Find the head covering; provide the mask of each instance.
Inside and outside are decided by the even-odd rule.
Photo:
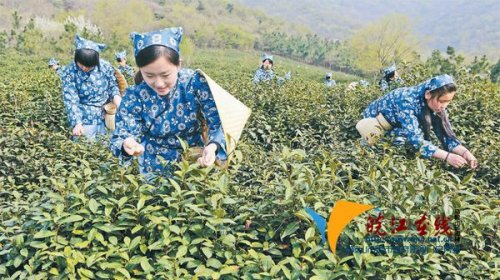
[[[454,83],[454,82],[453,78],[449,75],[448,74],[444,74],[444,75],[437,76],[430,79],[425,82],[425,89],[431,91],[441,87],[448,84]]]
[[[59,63],[55,58],[51,57],[48,62],[48,66],[52,66],[60,64]]]
[[[264,62],[266,60],[270,60],[270,62],[273,62],[273,57],[274,56],[270,55],[264,53],[262,56],[262,60],[260,61]]]
[[[91,49],[99,53],[100,52],[106,48],[106,45],[101,43],[97,43],[93,41],[82,38],[78,35],[76,35],[75,40],[75,46],[76,50],[81,49]]]
[[[118,59],[126,59],[126,51],[124,50],[120,52],[115,52],[115,58]]]
[[[396,69],[396,65],[394,64],[391,65],[391,66],[383,70],[384,76],[386,76],[393,72],[394,72],[398,69]]]
[[[133,41],[134,51],[134,55],[137,56],[140,51],[149,46],[155,45],[159,45],[171,48],[176,52],[180,54],[180,49],[179,47],[183,33],[182,27],[173,27],[160,30],[153,31],[146,33],[142,34],[134,32],[131,33],[130,36]]]

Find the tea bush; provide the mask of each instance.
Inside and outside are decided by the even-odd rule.
[[[233,53],[229,59],[220,59],[212,50],[195,54],[192,67],[199,66],[253,110],[233,163],[228,170],[202,169],[185,161],[178,163],[174,178],[159,178],[153,182],[145,182],[138,173],[138,166],[122,167],[109,153],[105,138],[96,143],[72,142],[66,123],[58,79],[39,58],[8,55],[0,57],[1,80],[0,85],[0,274],[2,278],[19,279],[465,279],[495,279],[500,276],[498,251],[499,183],[499,86],[465,73],[458,75],[459,92],[450,106],[451,120],[457,134],[478,158],[481,167],[476,171],[454,169],[437,160],[424,160],[404,149],[383,142],[371,148],[361,146],[354,126],[365,106],[381,94],[375,86],[348,91],[343,84],[327,89],[306,70],[282,86],[254,86],[249,79],[255,70],[250,58],[242,53]],[[459,252],[442,252],[430,250],[424,254],[362,253],[331,252],[303,208],[308,206],[327,218],[334,202],[341,199],[374,205],[387,216],[405,217],[412,223],[424,213],[429,213],[431,226],[440,213],[452,218],[459,213],[459,219],[452,222],[460,233]],[[352,221],[343,232],[339,245],[367,245],[366,214]],[[429,70],[415,64],[404,78],[412,85],[428,78]],[[412,228],[404,234],[416,235]],[[432,225],[428,234],[435,235]],[[390,231],[385,223],[382,230]]]

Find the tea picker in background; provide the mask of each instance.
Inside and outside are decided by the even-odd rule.
[[[401,145],[408,143],[425,158],[437,158],[445,161],[454,167],[458,168],[468,165],[472,168],[476,168],[478,164],[473,154],[459,142],[451,128],[447,115],[446,108],[456,94],[456,86],[452,78],[448,75],[441,75],[433,78],[417,86],[401,88],[396,89],[386,94],[370,104],[363,113],[364,119],[358,122],[356,127],[364,139],[371,145],[375,143],[386,132],[395,137],[395,145]],[[444,150],[437,147],[430,142],[430,134],[431,126],[444,148]]]
[[[327,74],[326,72],[325,82],[324,82],[326,87],[332,87],[336,85],[336,81],[331,77],[333,77],[333,73],[332,72],[328,72]]]
[[[116,128],[111,140],[111,152],[120,159],[122,163],[129,163],[134,156],[138,156],[140,172],[148,177],[160,174],[168,176],[172,175],[173,169],[172,163],[178,161],[182,158],[183,149],[181,140],[186,142],[191,147],[200,147],[198,162],[201,166],[212,166],[217,159],[223,161],[227,159],[231,143],[227,142],[228,137],[223,128],[223,119],[217,103],[221,88],[200,70],[183,69],[181,65],[179,47],[182,36],[182,27],[164,29],[143,34],[132,33],[135,60],[141,74],[138,78],[136,86],[128,88],[116,117]],[[234,109],[239,110],[238,104],[232,103],[225,100],[226,104]],[[206,135],[203,135],[203,123],[206,123]],[[161,163],[163,158],[167,164]],[[235,139],[240,139],[238,134]]]
[[[58,61],[54,58],[50,58],[48,62],[48,68],[52,70],[57,73],[58,76],[60,77],[62,73],[63,69],[60,65]]]
[[[282,86],[286,81],[290,81],[292,77],[291,71],[289,71],[282,77],[277,77],[273,69],[273,56],[271,55],[263,54],[262,59],[262,63],[260,67],[256,72],[253,79],[254,84],[258,84],[262,82],[268,82],[268,83],[276,78],[278,86]]]
[[[126,51],[124,50],[125,51],[117,52],[115,54],[115,58],[118,63],[119,63],[118,70],[128,79],[133,79],[135,75],[134,68],[127,64],[126,53]]]
[[[261,66],[259,68],[255,73],[253,79],[254,84],[258,84],[261,82],[271,81],[275,78],[275,74],[273,69],[273,56],[271,55],[263,54],[261,62]]]
[[[118,108],[121,100],[121,99],[115,76],[115,71],[110,63],[100,58],[99,53],[105,48],[105,44],[100,44],[80,37],[77,35],[75,39],[75,49],[74,61],[65,67],[61,74],[63,99],[67,115],[73,136],[80,136],[84,135],[91,139],[98,135],[105,134],[104,113],[103,107],[106,103],[111,102]]]
[[[381,80],[379,82],[380,89],[384,92],[392,90],[401,86],[404,82],[400,77],[397,71],[396,65],[394,64],[389,67],[383,70],[383,76]]]

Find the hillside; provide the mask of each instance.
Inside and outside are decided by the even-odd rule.
[[[67,0],[35,0],[17,1],[1,0],[0,5],[0,30],[10,31],[13,24],[13,13],[17,11],[21,18],[20,22],[21,26],[27,23],[28,19],[33,17],[38,28],[47,33],[51,33],[55,36],[63,30],[63,24],[68,16],[76,17],[81,16],[85,18],[87,24],[95,24],[105,36],[112,33],[127,34],[133,30],[141,32],[154,28],[159,28],[167,26],[183,26],[185,33],[196,37],[200,40],[200,44],[217,46],[218,42],[214,42],[215,35],[228,40],[233,38],[225,38],[224,35],[240,32],[242,42],[252,42],[256,35],[265,31],[280,30],[293,34],[309,30],[282,19],[276,19],[258,10],[225,0],[205,0],[201,1],[193,0],[126,0],[122,1],[114,0],[91,0],[87,1]]]
[[[377,0],[373,1],[363,0],[358,1],[338,0],[309,0],[305,1],[295,0],[274,0],[271,5],[267,0],[239,0],[239,2],[254,8],[259,8],[269,14],[281,17],[310,28],[320,35],[334,39],[346,39],[358,29],[386,15],[393,13],[399,13],[407,15],[414,23],[415,31],[425,43],[429,49],[436,49],[445,50],[449,45],[464,53],[475,55],[487,54],[494,60],[500,57],[500,2],[493,0],[476,1],[452,0],[443,0],[415,1],[407,0],[397,1],[396,6],[393,2]]]
[[[370,13],[357,4],[336,6],[335,2],[326,2],[322,0],[312,0],[304,4],[294,2],[282,9],[279,1],[263,10],[228,0],[91,0],[87,1],[65,0],[42,0],[8,1],[0,2],[0,53],[7,49],[15,49],[17,52],[44,57],[53,56],[69,56],[72,52],[74,34],[79,33],[88,38],[106,43],[111,51],[122,49],[132,52],[128,36],[131,31],[140,32],[172,26],[180,26],[184,27],[183,55],[187,57],[196,48],[235,49],[246,51],[258,50],[290,58],[299,61],[363,76],[373,76],[390,61],[411,61],[418,58],[418,54],[428,55],[431,49],[422,50],[418,41],[432,42],[433,36],[420,35],[419,39],[414,38],[410,24],[404,24],[400,19],[405,20],[404,16],[396,17],[403,27],[402,43],[398,43],[399,49],[384,52],[392,55],[385,57],[366,57],[359,54],[380,53],[376,51],[363,51],[372,46],[379,46],[370,39],[351,45],[348,37],[354,30],[363,27],[363,21],[355,19],[362,18],[368,21],[376,20],[377,16],[387,13],[387,4],[375,2],[368,5]],[[479,54],[483,52],[490,54],[490,60],[497,61],[490,49],[496,54],[499,48],[494,48],[497,31],[493,29],[496,22],[477,30],[490,30],[493,35],[482,38],[475,51]],[[444,48],[449,45],[461,45],[463,41],[479,40],[469,38],[471,33],[464,32],[458,41],[449,40],[439,48]],[[407,10],[415,13],[411,3],[402,2],[397,11]],[[453,33],[453,23],[439,26],[446,35]],[[469,25],[468,13],[461,17],[446,17],[446,19],[464,19]],[[464,50],[455,46],[456,52],[462,57]],[[489,71],[487,61],[482,70]],[[428,18],[422,18],[419,22],[429,22]],[[476,32],[474,36],[484,36],[482,32]],[[432,1],[419,8],[428,8]],[[274,16],[275,13],[282,13],[285,17]],[[450,38],[444,36],[437,39],[445,40]],[[302,13],[293,14],[298,8]],[[329,8],[335,11],[329,16]],[[386,46],[390,46],[390,41],[386,39]],[[491,19],[486,12],[485,20]],[[311,25],[306,24],[310,20],[314,20]],[[412,37],[403,38],[405,33]],[[257,1],[249,2],[255,4],[262,3]],[[449,9],[451,14],[457,9]],[[320,32],[324,37],[313,33]],[[342,42],[334,39],[347,39]],[[476,14],[483,11],[475,9]],[[436,14],[437,19],[444,18]],[[473,60],[467,57],[467,63]],[[471,9],[478,7],[471,4]]]

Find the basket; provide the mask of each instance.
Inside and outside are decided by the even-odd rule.
[[[126,89],[128,86],[128,84],[124,76],[118,69],[114,67],[114,73],[116,80],[117,78],[117,83],[121,97],[122,96],[125,94]]]
[[[109,130],[113,131],[115,128],[115,117],[117,110],[117,108],[115,104],[111,102],[104,105],[103,108],[105,112],[105,118],[104,116],[105,123],[105,125]]]

